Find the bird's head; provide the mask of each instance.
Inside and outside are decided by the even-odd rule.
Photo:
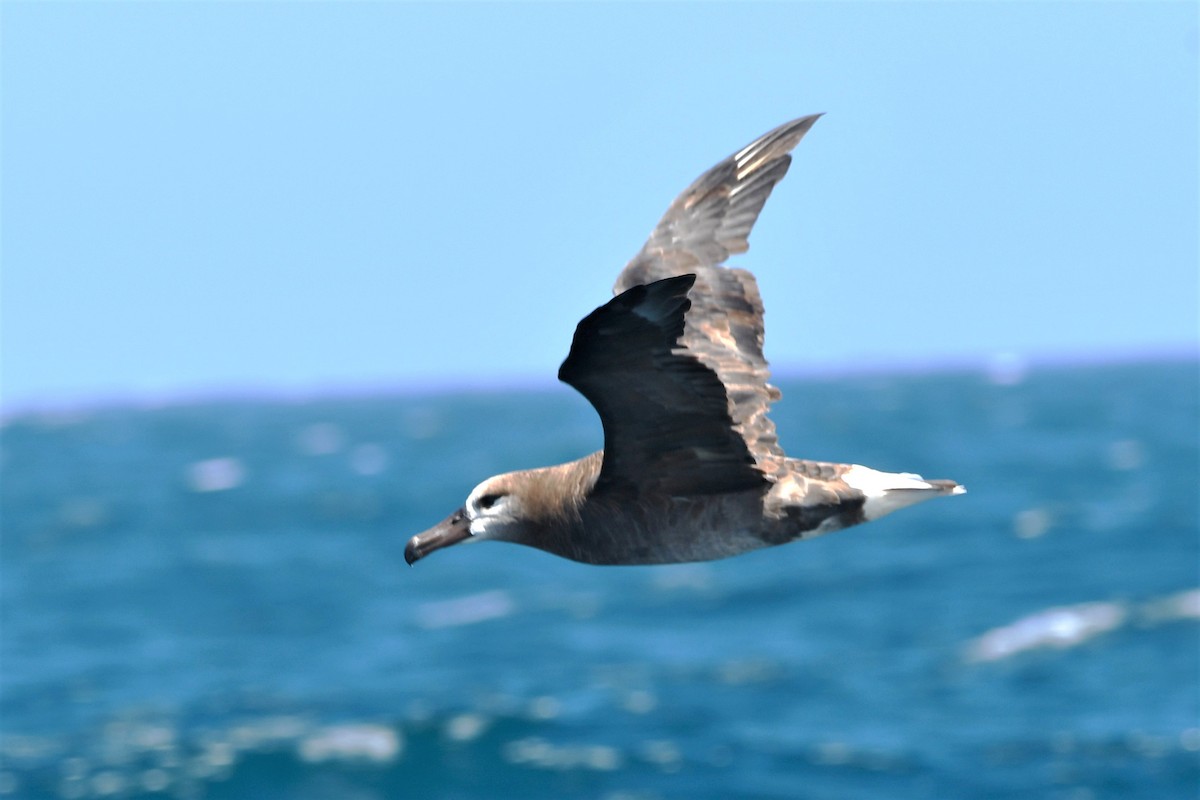
[[[405,548],[405,560],[411,565],[431,552],[472,539],[519,541],[523,523],[523,507],[519,490],[520,473],[507,473],[489,478],[473,489],[463,506],[437,525],[411,538]]]

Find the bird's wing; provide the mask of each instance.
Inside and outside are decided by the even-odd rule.
[[[730,418],[726,389],[717,373],[678,343],[684,331],[684,318],[691,304],[687,295],[696,278],[689,274],[634,286],[588,315],[578,324],[569,354],[559,370],[559,378],[579,390],[597,409],[603,425],[605,450],[596,491],[655,492],[669,495],[724,493],[764,486],[767,481]]]
[[[782,456],[773,425],[767,415],[770,404],[780,398],[779,390],[767,382],[770,373],[762,351],[764,335],[763,306],[754,276],[746,270],[721,267],[730,254],[746,252],[749,234],[773,187],[785,176],[792,158],[789,154],[817,120],[820,113],[791,121],[764,135],[704,173],[672,203],[637,256],[622,271],[613,290],[618,294],[638,285],[682,274],[696,274],[695,284],[690,293],[691,307],[679,344],[716,374],[727,395],[727,412],[758,466],[771,473]]]

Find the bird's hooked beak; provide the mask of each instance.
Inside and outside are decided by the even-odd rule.
[[[410,566],[433,551],[462,542],[471,536],[470,525],[465,509],[459,509],[437,525],[411,538],[405,549],[405,560]]]

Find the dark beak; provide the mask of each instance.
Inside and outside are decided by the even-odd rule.
[[[469,524],[464,509],[459,509],[439,524],[411,538],[405,549],[405,560],[410,566],[433,551],[462,542],[471,536]]]

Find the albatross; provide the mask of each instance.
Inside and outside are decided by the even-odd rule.
[[[657,564],[713,560],[812,537],[872,520],[928,499],[966,491],[952,480],[927,480],[914,473],[889,473],[859,465],[803,460],[785,455],[767,410],[782,395],[771,383],[763,349],[763,306],[754,276],[745,269],[723,266],[728,256],[748,250],[748,236],[771,191],[788,171],[792,151],[821,115],[815,113],[775,128],[705,172],[671,204],[643,247],[618,276],[612,299],[581,320],[557,376],[591,402],[602,421],[604,449],[569,463],[490,476],[472,490],[461,508],[406,543],[405,558],[410,565],[437,550],[468,540],[494,540],[526,545],[575,561],[599,565]]]

